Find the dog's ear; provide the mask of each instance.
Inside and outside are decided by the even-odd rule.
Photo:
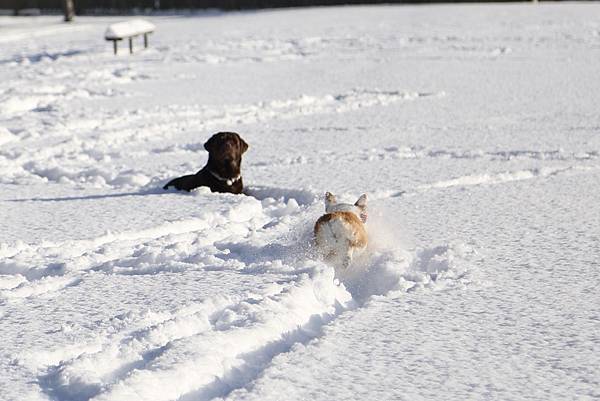
[[[360,208],[366,208],[367,204],[367,195],[363,193],[355,203],[355,207],[356,206]]]
[[[359,197],[355,204],[360,210],[360,218],[364,224],[365,223],[366,223],[368,215],[367,212],[367,196],[368,195],[364,194]]]
[[[328,192],[326,192],[325,197],[325,204],[326,212],[329,212],[330,207],[336,204],[336,198],[332,193]]]
[[[217,141],[216,135],[212,135],[206,143],[205,141],[204,148],[210,153],[214,150],[215,146],[216,145],[218,140]]]
[[[249,146],[238,134],[237,136],[239,141],[240,149],[240,154],[242,154],[246,152]]]

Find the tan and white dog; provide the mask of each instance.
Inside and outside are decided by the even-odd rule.
[[[363,252],[368,244],[368,236],[364,225],[367,220],[367,198],[366,194],[361,195],[355,204],[337,203],[335,196],[327,191],[325,195],[325,214],[318,219],[314,228],[314,238],[317,251],[326,262],[333,265],[336,271],[338,267],[345,269],[350,265],[354,256]]]

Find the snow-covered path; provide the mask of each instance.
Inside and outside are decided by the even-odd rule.
[[[0,400],[304,400],[592,399],[600,397],[600,216],[600,78],[599,4],[550,4],[399,6],[318,8],[149,18],[158,28],[147,51],[113,57],[111,44],[101,39],[105,27],[120,18],[80,18],[72,25],[62,25],[56,17],[0,18],[0,334]],[[321,195],[328,190],[349,201],[365,191],[370,197],[371,254],[356,263],[357,274],[340,287],[334,283],[332,270],[314,258],[309,246],[312,224],[323,210]],[[198,170],[207,159],[202,145],[213,132],[237,130],[250,145],[243,162],[244,181],[253,196],[166,192],[159,188],[168,178]]]

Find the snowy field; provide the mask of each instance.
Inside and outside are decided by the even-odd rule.
[[[149,17],[157,27],[148,50],[129,55],[124,44],[118,57],[102,37],[107,25],[124,18],[80,17],[69,26],[56,17],[0,17],[0,376],[0,400],[312,400],[583,400],[600,398],[600,4],[537,4],[340,7]],[[365,191],[369,196],[369,256],[356,261],[350,279],[336,286],[331,268],[314,258],[310,249],[311,227],[324,210],[322,196],[328,190],[349,202]],[[236,130],[251,145],[243,160],[244,183],[252,196],[164,191],[160,188],[168,179],[200,169],[208,159],[202,145],[213,132]]]

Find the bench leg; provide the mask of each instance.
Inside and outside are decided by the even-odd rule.
[[[129,37],[129,46],[130,54],[134,53],[133,52],[133,46],[132,37]]]
[[[147,48],[148,46],[148,35],[146,34],[144,34],[144,48]]]
[[[117,41],[115,40],[113,40],[113,45],[114,55],[117,55],[118,46],[117,45]]]

